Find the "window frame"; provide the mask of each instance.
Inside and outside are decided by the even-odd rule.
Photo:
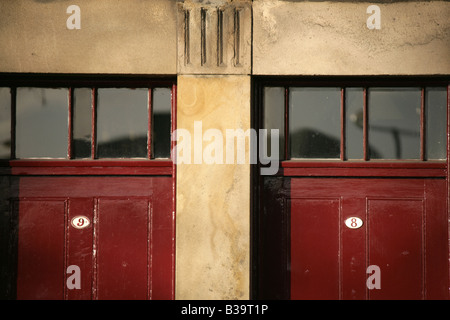
[[[173,175],[174,171],[172,158],[162,159],[153,159],[151,154],[152,130],[152,89],[162,87],[169,88],[171,92],[171,134],[176,128],[176,76],[164,76],[150,77],[143,75],[107,75],[63,74],[59,75],[51,74],[5,74],[0,74],[0,87],[8,87],[11,91],[11,154],[10,159],[0,159],[0,173],[18,175],[161,175]],[[15,137],[16,115],[16,95],[18,87],[53,88],[68,88],[69,92],[68,99],[68,143],[67,158],[55,158],[51,159],[41,158],[17,159],[15,152],[16,141]],[[96,150],[96,98],[97,90],[101,88],[145,88],[149,89],[148,104],[147,158],[96,158]],[[91,88],[91,158],[75,159],[72,154],[73,120],[73,91],[77,88]],[[170,151],[175,144],[171,140]]]
[[[277,175],[288,176],[357,176],[365,177],[369,176],[380,177],[446,177],[449,159],[450,78],[443,76],[432,76],[428,77],[420,76],[411,77],[401,76],[370,76],[366,77],[356,76],[289,76],[285,77],[275,76],[254,76],[253,81],[253,103],[252,114],[253,128],[263,129],[263,120],[264,87],[284,87],[285,136],[284,147],[285,160],[280,160],[280,168]],[[369,159],[370,151],[368,147],[368,127],[367,90],[372,87],[388,88],[395,87],[421,87],[420,142],[420,159]],[[289,87],[341,87],[340,125],[340,157],[336,159],[289,159],[289,106]],[[428,87],[447,87],[447,146],[446,151],[447,159],[439,160],[427,160],[425,156],[425,147],[426,133],[424,129],[426,121],[424,108],[425,100],[424,90]],[[364,89],[364,117],[363,140],[364,159],[346,159],[345,145],[345,88],[356,87]],[[258,163],[258,168],[262,165]]]

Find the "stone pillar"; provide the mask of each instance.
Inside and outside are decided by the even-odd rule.
[[[225,138],[227,129],[250,130],[250,89],[251,1],[211,1],[210,5],[187,1],[178,5],[178,73],[177,128],[187,130],[191,137],[191,157],[189,163],[177,163],[176,226],[176,299],[249,299],[250,259],[250,183],[249,140],[246,141],[246,164],[226,164],[226,153]],[[203,158],[194,160],[194,152],[203,152],[212,141],[198,135],[204,134],[209,129],[216,129],[222,136],[223,162],[217,161],[211,164]],[[198,149],[198,138],[202,141],[202,150],[194,150],[194,144]],[[233,151],[236,156],[236,143]]]

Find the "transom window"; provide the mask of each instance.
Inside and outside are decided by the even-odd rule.
[[[376,86],[370,87],[349,86],[345,87],[315,87],[295,86],[263,86],[262,127],[268,129],[279,129],[280,139],[280,160],[307,159],[366,160],[445,160],[447,151],[447,86],[411,87],[407,86],[397,87]]]
[[[165,159],[170,158],[171,132],[172,84],[154,85],[131,87],[117,85],[95,86],[66,86],[54,87],[28,86],[0,87],[0,159],[31,159],[35,158],[68,159],[101,159],[114,158]]]

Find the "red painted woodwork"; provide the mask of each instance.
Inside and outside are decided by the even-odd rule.
[[[98,88],[94,87],[91,90],[91,159],[94,160],[96,155],[97,134],[97,89]]]
[[[446,188],[444,179],[320,179],[296,178],[290,180],[290,191],[287,200],[291,226],[290,293],[293,299],[448,299],[448,248],[447,217],[445,198]],[[366,270],[369,265],[378,265],[381,270],[381,290],[366,288]],[[350,216],[360,217],[364,223],[360,229],[348,229],[343,221]]]
[[[9,221],[4,228],[7,234],[1,244],[1,251],[12,262],[3,264],[8,269],[6,297],[24,299],[174,299],[175,255],[175,163],[170,160],[151,160],[151,116],[148,123],[147,159],[96,159],[96,144],[97,88],[149,88],[148,107],[151,115],[152,89],[158,87],[171,88],[171,130],[176,130],[176,78],[150,78],[143,76],[104,75],[100,76],[74,75],[5,74],[0,80],[2,86],[11,88],[11,160],[0,160],[0,175],[5,176],[6,186],[2,193],[2,198],[11,208],[4,220]],[[68,118],[68,142],[67,159],[36,159],[17,160],[15,155],[16,87],[64,87],[69,89]],[[73,160],[73,88],[91,88],[91,159]],[[69,265],[78,265],[81,270],[81,290],[69,290],[65,283],[68,276],[65,271]],[[90,219],[91,225],[84,229],[76,229],[70,226],[71,219],[78,215],[84,215]]]
[[[403,169],[381,168],[377,169],[357,168],[313,168],[309,169],[293,168],[287,168],[282,171],[285,176],[312,177],[328,177],[332,176],[343,177],[389,177],[387,178],[398,177],[445,177],[446,173],[446,169],[424,169],[420,170],[414,169]]]
[[[389,162],[385,161],[371,162],[352,162],[300,161],[285,161],[281,163],[280,174],[286,176],[321,177],[330,177],[334,176],[341,177],[443,177],[447,177],[446,163],[442,161],[430,162],[417,162],[409,161]]]
[[[422,278],[425,271],[424,267],[425,245],[422,240],[424,228],[422,220],[424,215],[424,204],[422,199],[368,199],[367,207],[368,225],[368,265],[375,264],[379,265],[382,271],[382,285],[381,290],[369,290],[370,299],[422,299],[425,295]]]
[[[19,222],[18,264],[17,299],[60,299],[63,297],[64,263],[64,215],[62,215],[66,210],[66,203],[64,199],[25,199],[16,204],[19,208]]]
[[[148,254],[151,234],[150,203],[147,199],[106,199],[98,198],[97,229],[97,292],[98,299],[146,299],[149,295],[149,279],[147,275],[150,267],[149,261],[152,257]]]
[[[414,169],[418,170],[435,169],[446,169],[446,161],[429,161],[423,162],[413,161],[384,161],[386,160],[363,162],[365,161],[323,161],[319,160],[315,161],[295,160],[285,161],[281,162],[281,167],[286,168],[355,168],[378,169]]]
[[[309,199],[292,199],[288,200],[288,205],[291,209],[291,299],[339,299],[339,274],[339,227],[340,205],[339,198],[317,199],[311,198]]]
[[[65,299],[72,300],[88,300],[92,298],[92,290],[89,290],[92,286],[93,279],[91,270],[93,269],[93,241],[94,237],[93,232],[94,211],[92,210],[94,207],[94,198],[72,198],[68,200],[66,228],[66,266],[77,265],[81,271],[81,290],[69,290],[65,285]],[[86,216],[89,219],[91,223],[87,228],[81,229],[76,229],[70,226],[70,223],[73,218],[80,215]],[[90,270],[87,272],[82,272],[85,270]]]
[[[134,160],[136,161],[124,160],[120,161],[116,160],[73,160],[69,161],[65,160],[15,160],[13,161],[6,161],[0,164],[0,173],[18,175],[55,175],[72,176],[93,175],[97,176],[108,175],[121,175],[125,176],[134,175],[172,175],[173,171],[173,164],[171,160]]]
[[[395,177],[425,177],[447,178],[447,164],[443,161],[425,161],[427,162],[405,161],[392,162],[384,161],[373,161],[369,162],[357,161],[353,162],[341,161],[312,161],[295,160],[291,161],[284,161],[280,163],[280,167],[276,175],[290,177],[384,177],[388,178]]]
[[[378,77],[369,79],[340,77],[335,78],[323,77],[264,77],[255,77],[254,96],[255,109],[253,123],[256,128],[263,128],[264,118],[264,87],[284,87],[284,128],[285,134],[284,157],[276,176],[260,176],[261,165],[255,166],[253,173],[252,236],[254,242],[252,254],[252,295],[259,299],[450,299],[449,239],[450,231],[448,204],[450,191],[448,173],[450,162],[450,135],[447,135],[447,161],[427,161],[426,156],[426,136],[425,87],[447,86],[447,110],[450,110],[450,88],[447,78],[393,77]],[[348,161],[345,156],[346,143],[345,128],[345,90],[341,90],[341,121],[340,160],[289,159],[289,87],[363,87],[363,155],[362,160]],[[370,160],[369,140],[368,87],[422,87],[420,127],[420,160]],[[369,290],[366,286],[366,269],[372,263],[381,267],[381,290]],[[365,222],[360,229],[348,229],[343,222],[350,216],[360,217]],[[450,112],[447,112],[447,128],[450,128]]]
[[[19,215],[17,299],[173,299],[174,243],[172,192],[172,177],[33,177],[29,176],[18,179],[18,195],[15,201]],[[66,285],[66,270],[69,265],[78,265],[81,270],[81,289],[68,289]],[[83,229],[75,229],[70,224],[71,218],[78,215],[87,216],[91,221],[91,225]]]
[[[340,120],[341,124],[340,129],[340,137],[341,135],[340,144],[340,159],[341,161],[345,160],[345,152],[346,144],[345,131],[346,127],[345,125],[346,121],[345,116],[346,116],[345,107],[345,89],[341,87],[340,98]]]

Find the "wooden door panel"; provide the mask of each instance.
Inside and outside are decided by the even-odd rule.
[[[345,281],[341,281],[341,298],[346,300],[367,299],[366,277],[367,279],[366,270],[367,266],[365,253],[366,247],[366,225],[356,229],[350,229],[345,226],[345,220],[350,217],[358,217],[365,221],[365,213],[366,199],[358,197],[356,193],[351,196],[348,195],[342,199],[342,213],[340,223],[341,259],[341,280],[345,279]]]
[[[66,208],[66,202],[63,200],[27,199],[15,204],[19,206],[19,222],[18,261],[17,298],[26,300],[31,299],[43,299],[48,300],[63,299],[64,295],[64,291],[63,281],[65,276],[64,271],[64,224]]]
[[[92,299],[93,267],[93,259],[92,252],[93,248],[94,204],[94,198],[70,198],[68,201],[68,215],[66,225],[67,238],[66,242],[67,258],[67,266],[74,265],[78,266],[82,272],[80,272],[80,289],[70,290],[65,285],[65,298],[71,300],[87,300]],[[88,227],[81,229],[76,229],[71,226],[71,219],[79,216],[86,216],[91,222]]]
[[[174,200],[172,192],[173,188],[171,178],[163,177],[152,178],[154,186],[152,191],[151,216],[151,238],[149,252],[151,259],[151,272],[150,277],[151,281],[150,285],[151,293],[150,298],[153,300],[163,300],[174,299],[175,277],[175,213],[172,206]]]
[[[340,199],[290,199],[291,215],[291,299],[339,299],[339,233]]]
[[[380,266],[381,273],[381,290],[369,290],[369,299],[424,299],[423,281],[424,277],[424,260],[423,225],[424,205],[422,199],[369,199],[367,208],[368,222],[368,264]]]
[[[290,257],[289,251],[290,245],[290,221],[290,216],[286,198],[289,198],[288,189],[289,181],[277,176],[269,176],[264,179],[264,184],[263,193],[261,197],[262,204],[259,216],[260,222],[253,232],[258,234],[258,248],[257,263],[259,268],[258,277],[258,299],[289,299],[290,295],[289,272],[288,266]]]
[[[449,256],[450,252],[449,247],[449,216],[447,213],[447,204],[445,200],[447,197],[447,191],[446,180],[442,179],[430,179],[425,181],[426,185],[425,219],[425,248],[426,252],[425,257],[425,269],[426,299],[450,299],[449,291],[450,287],[449,274]]]
[[[261,202],[263,220],[258,230],[265,230],[260,237],[260,264],[265,263],[258,275],[264,298],[284,297],[284,285],[272,285],[273,295],[270,291],[271,283],[268,279],[286,280],[290,299],[420,299],[449,299],[449,235],[446,196],[446,179],[332,178],[264,178],[271,183],[264,184]],[[371,265],[379,265],[381,273],[381,289],[368,289],[365,283],[369,275],[366,269]],[[286,251],[290,254],[284,269],[276,266],[281,262],[270,261],[270,257]],[[354,229],[346,227],[344,221],[350,217],[359,217],[363,222],[362,228]],[[289,232],[285,232],[283,217],[287,217]],[[333,203],[332,199],[339,199],[338,209]],[[267,237],[273,229],[276,237]],[[335,259],[337,247],[339,259]],[[324,268],[324,262],[328,263],[328,268]],[[289,272],[285,278],[283,272]]]
[[[148,298],[148,291],[149,259],[148,255],[150,242],[150,208],[148,199],[98,199],[98,207],[97,264],[97,292],[99,300],[114,299],[127,299],[140,300]]]
[[[172,177],[71,177],[28,177],[20,181],[19,196],[15,201],[15,206],[18,213],[18,256],[17,299],[174,299],[174,234],[172,184]],[[65,282],[72,273],[66,273],[67,267],[72,265],[79,266],[81,289],[69,289]],[[70,225],[72,218],[81,215],[87,217],[91,223],[87,228],[77,229]]]
[[[289,188],[289,192],[292,198],[301,197],[318,197],[318,194],[330,197],[342,197],[355,199],[364,198],[368,195],[372,197],[389,197],[393,198],[420,197],[424,197],[424,191],[425,179],[382,179],[360,178],[292,178]]]

